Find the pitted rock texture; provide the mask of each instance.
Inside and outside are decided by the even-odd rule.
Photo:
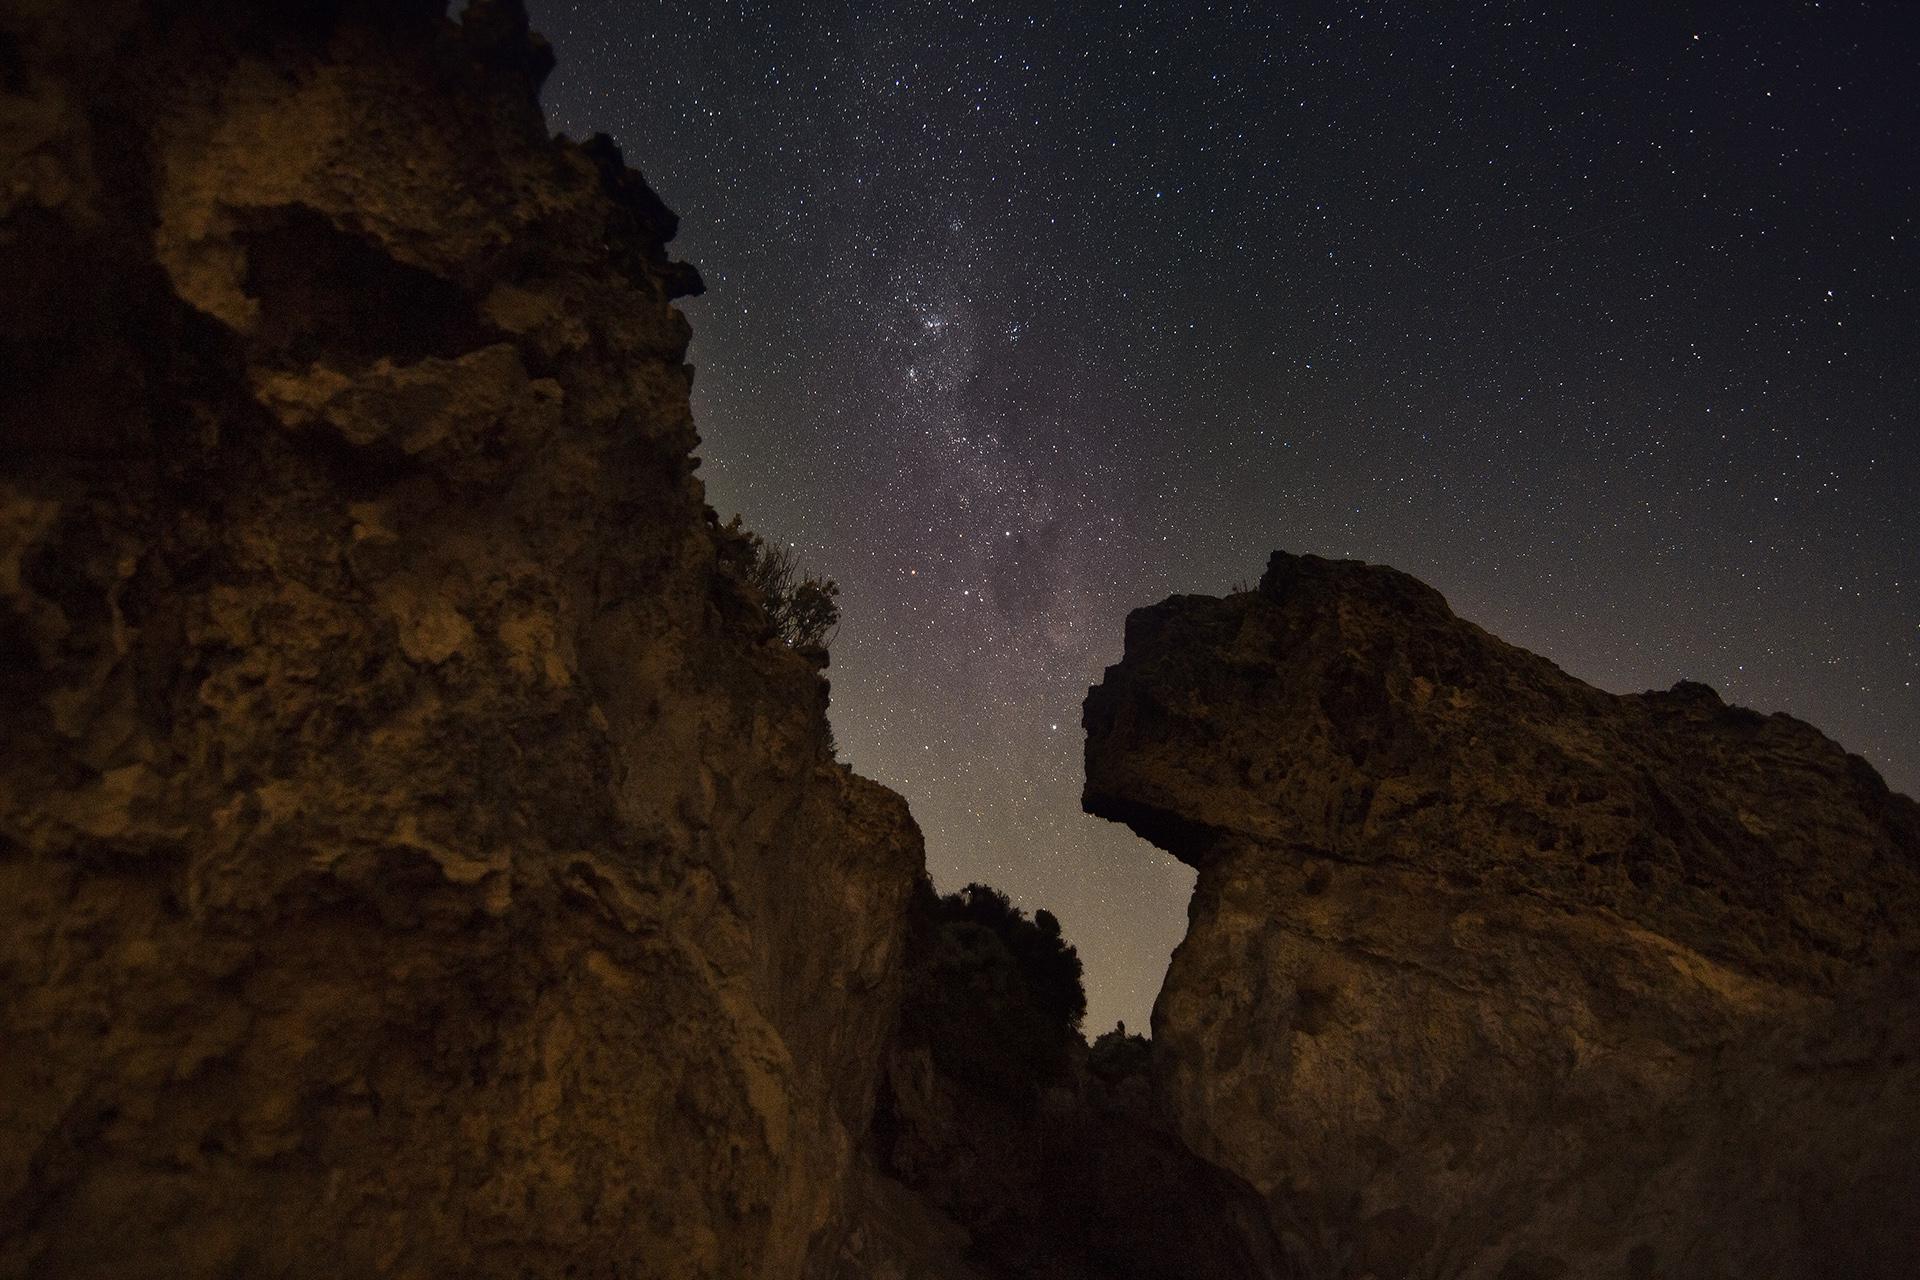
[[[693,472],[686,323],[670,302],[700,282],[664,252],[675,220],[607,142],[550,140],[534,96],[550,58],[515,4],[481,2],[453,21],[444,2],[286,4],[27,0],[0,16],[0,862],[0,1276],[795,1276],[829,1255],[897,998],[904,909],[922,858],[904,803],[830,759],[820,673],[779,642],[737,578],[743,547],[712,520]]]
[[[1320,1277],[1779,1277],[1908,1275],[1920,1242],[1920,808],[1806,723],[1728,706],[1700,684],[1636,696],[1609,695],[1455,617],[1437,592],[1390,568],[1275,554],[1258,589],[1224,598],[1176,597],[1129,618],[1125,654],[1087,699],[1087,810],[1128,824],[1199,869],[1189,923],[1153,1015],[1159,1097],[1191,1148],[1264,1192],[1295,1264]]]

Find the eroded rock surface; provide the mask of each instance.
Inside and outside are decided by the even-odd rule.
[[[895,1007],[904,906],[921,864],[918,836],[900,800],[830,760],[818,671],[772,636],[693,477],[686,323],[670,303],[699,279],[665,254],[675,220],[606,142],[550,141],[534,98],[549,57],[514,4],[476,3],[457,24],[442,1],[289,4],[29,1],[0,20],[0,808],[0,1276],[795,1276],[827,1249]]]
[[[1313,1276],[1582,1277],[1907,1276],[1920,1249],[1920,806],[1889,791],[1872,769],[1799,720],[1727,706],[1704,685],[1616,697],[1455,617],[1437,592],[1389,568],[1276,554],[1258,590],[1223,598],[1177,597],[1129,618],[1124,659],[1087,698],[1087,809],[1130,825],[1199,869],[1189,925],[1154,1013],[1157,1086],[1188,1145],[1264,1192],[1296,1263]]]

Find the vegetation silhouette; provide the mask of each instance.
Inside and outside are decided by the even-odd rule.
[[[1074,947],[1064,940],[1057,917],[1042,908],[1030,918],[999,890],[973,882],[952,895],[936,896],[929,881],[921,881],[911,951],[918,958],[910,970],[902,1017],[904,1039],[927,1046],[941,1072],[1007,1101],[1031,1101],[1040,1089],[1068,1077],[1086,1008],[1081,961]]]
[[[1115,1027],[1094,1039],[1089,1047],[1087,1062],[1089,1071],[1108,1085],[1117,1085],[1128,1079],[1147,1077],[1152,1043],[1146,1036],[1127,1032],[1124,1021],[1119,1021]]]
[[[943,897],[923,878],[910,913],[902,1019],[869,1134],[880,1167],[966,1232],[965,1262],[987,1280],[1266,1280],[1287,1273],[1257,1191],[1188,1151],[1154,1116],[1148,1088],[1149,1043],[1118,1026],[1088,1046],[1079,1032],[1086,1010],[1081,961],[1050,911],[1022,912],[1000,891],[976,882]]]
[[[721,531],[726,537],[723,554],[731,561],[735,573],[764,610],[774,636],[797,650],[825,650],[831,643],[839,624],[838,587],[835,580],[805,571],[792,547],[771,543],[744,527],[737,514]]]

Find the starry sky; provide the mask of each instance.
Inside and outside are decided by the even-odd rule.
[[[1616,692],[1703,679],[1732,701],[1809,718],[1910,794],[1920,791],[1920,137],[1914,33],[1900,3],[1649,4],[1638,16],[1514,5],[734,3],[534,0],[529,9],[561,59],[543,97],[553,129],[607,132],[684,220],[676,250],[701,268],[710,291],[688,302],[708,497],[842,585],[831,716],[844,758],[909,798],[942,890],[979,878],[1058,915],[1086,961],[1090,1032],[1122,1019],[1141,1029],[1184,921],[1192,873],[1124,830],[1080,814],[1082,696],[1119,653],[1125,612],[1177,592],[1218,593],[1256,581],[1272,548],[1389,562],[1439,587],[1462,615]]]

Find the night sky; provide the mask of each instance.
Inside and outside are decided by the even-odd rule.
[[[1272,548],[1390,563],[1441,588],[1459,613],[1606,689],[1632,691],[1703,679],[1732,701],[1803,716],[1873,762],[1898,790],[1920,792],[1920,251],[1916,251],[1920,60],[1905,4],[1656,5],[1636,19],[1458,4],[1445,21],[1401,5],[1103,5],[1057,10],[959,5],[535,3],[531,14],[561,59],[544,97],[555,130],[610,133],[684,221],[676,251],[701,267],[710,292],[688,303],[709,500],[840,581],[844,621],[832,654],[833,722],[844,758],[909,798],[940,888],[980,878],[1057,913],[1086,961],[1090,1031],[1145,1018],[1183,924],[1192,873],[1122,829],[1079,814],[1082,696],[1120,651],[1124,613],[1175,592],[1220,592],[1256,581]]]

